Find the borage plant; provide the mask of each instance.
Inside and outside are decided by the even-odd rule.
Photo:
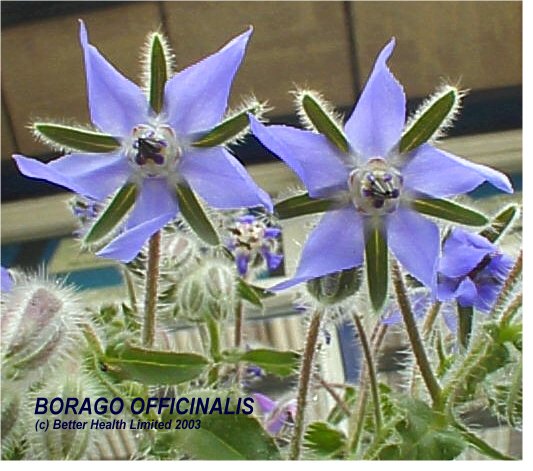
[[[299,90],[295,93],[298,112],[308,130],[262,123],[263,104],[252,98],[234,113],[226,110],[231,84],[244,55],[251,30],[234,39],[215,54],[173,75],[171,50],[160,32],[148,35],[143,89],[123,77],[89,42],[83,22],[80,26],[92,128],[38,121],[31,125],[36,137],[68,154],[47,164],[22,156],[14,156],[22,174],[47,180],[79,193],[71,206],[80,223],[81,248],[121,262],[129,296],[122,303],[84,303],[73,289],[45,276],[2,270],[2,455],[8,459],[77,459],[98,457],[96,445],[104,428],[121,429],[121,419],[133,430],[136,451],[129,457],[167,459],[455,459],[469,447],[497,460],[512,458],[480,437],[467,420],[471,412],[485,407],[510,428],[521,428],[521,255],[513,258],[499,245],[520,213],[517,205],[508,206],[491,218],[450,198],[469,192],[486,181],[507,193],[513,190],[506,175],[435,148],[434,143],[457,114],[462,94],[456,87],[443,86],[406,122],[405,92],[386,65],[395,41],[384,47],[351,116],[344,124],[317,92]],[[247,304],[261,308],[265,298],[297,284],[308,330],[302,353],[248,346],[244,329]],[[260,142],[289,165],[308,189],[273,206],[268,195],[254,183],[227,147],[245,135],[249,126]],[[330,343],[322,333],[340,319],[353,322],[364,360],[357,384],[328,384],[316,363],[318,349]],[[280,220],[316,213],[325,213],[305,243],[295,275],[267,290],[252,284],[255,275],[279,268],[282,261]],[[119,421],[110,407],[101,412],[102,426],[40,431],[35,424],[36,403],[45,410],[40,418],[54,421],[58,418],[42,404],[50,398],[73,399],[78,405],[99,397],[105,404],[125,402]],[[390,329],[406,330],[412,364],[399,387],[384,384],[378,370],[379,357]],[[256,389],[258,377],[297,375],[298,389],[282,398],[271,398]],[[184,351],[177,346],[175,332],[186,324],[200,336],[201,352]],[[308,398],[322,389],[334,405],[324,417],[309,410]],[[62,412],[61,422],[84,421],[72,408]],[[166,424],[188,424],[177,431],[164,429]],[[234,334],[230,342],[223,334],[230,328]],[[463,226],[481,227],[477,233]]]

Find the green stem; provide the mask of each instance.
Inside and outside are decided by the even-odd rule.
[[[457,302],[458,330],[458,338],[460,346],[465,352],[468,347],[470,340],[472,330],[474,311],[472,307],[463,307]]]
[[[354,413],[351,415],[348,426],[349,430],[349,438],[347,441],[347,455],[354,454],[356,453],[363,430],[364,420],[366,413],[366,409],[368,396],[367,389],[367,366],[365,362],[360,374],[360,380],[359,395]],[[388,325],[378,322],[372,333],[371,340],[373,346],[372,351],[374,357],[376,357],[383,341]]]
[[[363,349],[370,386],[373,401],[376,430],[376,434],[379,434],[382,426],[382,421],[377,376],[373,358],[367,336],[359,316],[354,311],[353,315],[353,319],[356,326],[361,344]]]
[[[432,400],[434,407],[439,407],[441,402],[441,388],[433,372],[421,338],[416,323],[406,291],[402,275],[398,265],[395,261],[392,266],[393,282],[399,307],[401,312],[410,342],[417,364]]]
[[[158,292],[159,267],[160,251],[161,234],[158,230],[150,239],[149,244],[145,291],[144,321],[142,334],[143,346],[149,348],[153,346],[155,335],[156,315]]]
[[[222,357],[221,354],[220,331],[220,327],[217,321],[210,314],[207,318],[206,325],[208,333],[209,339],[209,350],[210,356],[215,363],[208,373],[208,381],[210,385],[211,385],[217,382],[219,374],[219,363]]]
[[[242,343],[243,325],[243,317],[244,303],[239,299],[236,306],[235,315],[235,324],[234,343],[236,348],[239,349]]]
[[[494,318],[499,309],[501,309],[512,290],[514,286],[521,274],[522,270],[523,254],[521,250],[511,271],[506,279],[502,288],[495,303],[491,313],[489,314],[489,318]]]
[[[130,272],[129,272],[128,268],[124,267],[123,271],[126,282],[127,289],[130,302],[130,307],[136,315],[138,311],[137,300],[134,283]]]
[[[428,340],[430,336],[432,331],[439,312],[441,307],[442,303],[437,301],[431,305],[425,317],[425,321],[422,329],[423,335],[425,340]]]
[[[297,407],[295,421],[294,431],[290,447],[289,460],[297,460],[300,458],[303,435],[305,423],[305,411],[311,375],[319,331],[321,318],[321,312],[317,310],[312,317],[308,328],[304,350],[303,354],[298,387],[297,402]]]

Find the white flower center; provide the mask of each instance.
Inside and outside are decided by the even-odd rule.
[[[388,164],[384,159],[377,157],[369,160],[367,164],[362,168],[352,171],[349,177],[348,181],[351,197],[356,209],[368,215],[381,215],[391,213],[397,209],[403,185],[403,178],[399,172]]]
[[[264,237],[266,226],[261,222],[256,220],[252,222],[237,222],[231,229],[233,243],[235,247],[245,251],[252,252],[260,249],[264,241]]]
[[[173,172],[182,152],[173,129],[167,125],[160,125],[154,126],[146,124],[139,124],[133,129],[131,139],[128,143],[126,151],[127,156],[132,166],[144,177],[155,177],[166,176],[170,173]]]

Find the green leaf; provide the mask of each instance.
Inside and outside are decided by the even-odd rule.
[[[164,96],[164,88],[167,80],[168,70],[167,60],[161,36],[155,32],[152,37],[150,61],[150,81],[149,90],[150,104],[152,108],[156,113],[160,113],[163,106]]]
[[[220,240],[216,231],[196,196],[189,186],[185,184],[178,184],[176,190],[180,213],[199,237],[205,242],[210,245],[216,245],[220,244]]]
[[[412,203],[413,208],[420,213],[457,223],[472,226],[482,226],[488,223],[488,219],[483,214],[455,203],[448,200],[436,199],[415,199]]]
[[[93,243],[107,236],[120,222],[132,207],[134,205],[138,191],[136,184],[132,183],[126,183],[117,193],[112,200],[93,225],[85,236],[84,241],[87,245]]]
[[[263,306],[262,300],[269,297],[274,296],[274,293],[268,291],[263,288],[253,285],[247,282],[240,278],[238,282],[237,289],[240,297],[259,307]]]
[[[288,351],[282,351],[266,349],[256,349],[241,353],[234,353],[226,356],[226,361],[237,362],[247,362],[255,365],[261,368],[271,374],[282,377],[291,375],[296,371],[299,365],[299,356],[296,352]]]
[[[130,380],[139,382],[146,385],[173,385],[193,380],[203,373],[209,363],[205,357],[197,354],[147,350],[137,347],[125,346],[119,349],[108,351],[101,361],[103,368],[110,376],[120,380]]]
[[[335,429],[326,423],[322,422],[314,422],[309,425],[304,436],[304,447],[312,451],[316,455],[322,458],[333,459],[342,457],[346,444],[346,437],[342,432]]]
[[[379,227],[372,227],[368,226],[365,231],[365,252],[367,276],[369,293],[372,305],[376,312],[381,309],[387,296],[388,288],[388,247],[386,239],[383,235]]]
[[[280,202],[275,205],[274,209],[279,219],[286,219],[311,214],[323,212],[327,211],[331,207],[332,201],[328,200],[314,199],[309,197],[308,193],[292,197],[291,197]]]
[[[337,148],[346,153],[349,149],[349,145],[347,139],[342,131],[314,97],[308,94],[304,94],[302,100],[303,109],[309,120],[312,123],[316,130],[330,140]]]
[[[453,110],[459,97],[457,91],[453,89],[436,100],[411,126],[402,137],[400,141],[400,153],[406,153],[413,150],[429,140],[438,130]]]
[[[272,437],[267,433],[256,419],[248,415],[239,414],[231,415],[216,414],[188,415],[178,417],[178,420],[186,421],[193,420],[201,420],[200,428],[174,430],[173,437],[178,446],[188,458],[200,460],[281,460],[281,455]]]
[[[223,144],[232,139],[246,129],[249,125],[248,113],[253,113],[257,112],[257,107],[252,107],[230,117],[193,142],[192,145],[196,147],[212,147]]]
[[[104,153],[111,152],[120,148],[121,144],[113,136],[93,131],[58,124],[35,122],[33,126],[34,131],[46,141],[50,141],[58,146],[79,151],[93,153]]]
[[[490,221],[490,224],[487,228],[480,232],[480,235],[484,237],[493,243],[497,242],[497,241],[514,222],[515,218],[519,213],[519,206],[514,204],[509,206],[503,210]]]
[[[468,307],[464,307],[457,303],[458,327],[458,335],[459,341],[461,345],[464,349],[467,349],[470,339],[472,330],[473,322],[474,311],[472,306]]]
[[[444,415],[433,411],[428,405],[421,401],[405,397],[401,399],[400,405],[405,411],[405,418],[399,421],[395,428],[400,438],[399,443],[385,447],[379,454],[379,459],[410,460],[451,460],[455,458],[462,452],[466,445],[460,433],[449,425]]]

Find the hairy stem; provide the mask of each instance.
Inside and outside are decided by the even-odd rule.
[[[145,290],[144,320],[143,325],[142,336],[143,346],[148,347],[152,347],[154,342],[155,335],[156,315],[158,292],[159,264],[160,258],[160,249],[161,235],[158,230],[149,240],[149,246],[147,266]]]
[[[514,286],[521,274],[522,270],[523,254],[521,250],[511,271],[506,279],[502,288],[494,304],[492,311],[488,317],[494,317],[498,310],[502,308],[506,300],[509,296],[512,291]]]
[[[420,336],[407,294],[401,272],[398,265],[395,261],[392,266],[393,282],[399,307],[403,318],[406,329],[415,358],[423,379],[433,402],[434,407],[440,406],[441,390],[440,386],[433,372],[422,340]]]
[[[331,384],[327,383],[324,379],[318,375],[314,375],[322,387],[329,393],[346,416],[350,416],[350,411],[348,406],[344,400],[340,396],[333,388]]]
[[[299,379],[297,399],[297,407],[295,421],[294,431],[290,447],[289,460],[296,460],[300,459],[302,441],[305,422],[305,411],[310,382],[320,325],[321,317],[321,313],[318,309],[313,315],[310,322],[307,333]]]
[[[379,434],[382,425],[382,421],[377,376],[375,366],[367,336],[359,316],[354,311],[353,315],[353,319],[356,326],[361,344],[363,349],[370,386],[373,401],[376,430],[376,434]]]
[[[425,340],[428,340],[430,336],[442,304],[441,302],[437,301],[431,305],[425,317],[425,321],[422,329],[423,335]]]
[[[350,418],[348,427],[349,431],[347,443],[347,454],[356,453],[362,433],[363,428],[368,396],[367,389],[367,366],[364,364],[360,374],[360,382],[358,399],[355,410]],[[378,321],[371,335],[372,349],[373,356],[376,357],[383,341],[388,326]]]
[[[211,385],[217,382],[219,374],[219,363],[221,359],[220,327],[218,321],[211,316],[207,316],[206,326],[207,328],[209,340],[209,352],[210,356],[215,363],[208,373],[208,381],[210,385]]]
[[[522,293],[519,293],[508,306],[501,316],[500,323],[502,325],[509,323],[518,310],[522,304]]]

